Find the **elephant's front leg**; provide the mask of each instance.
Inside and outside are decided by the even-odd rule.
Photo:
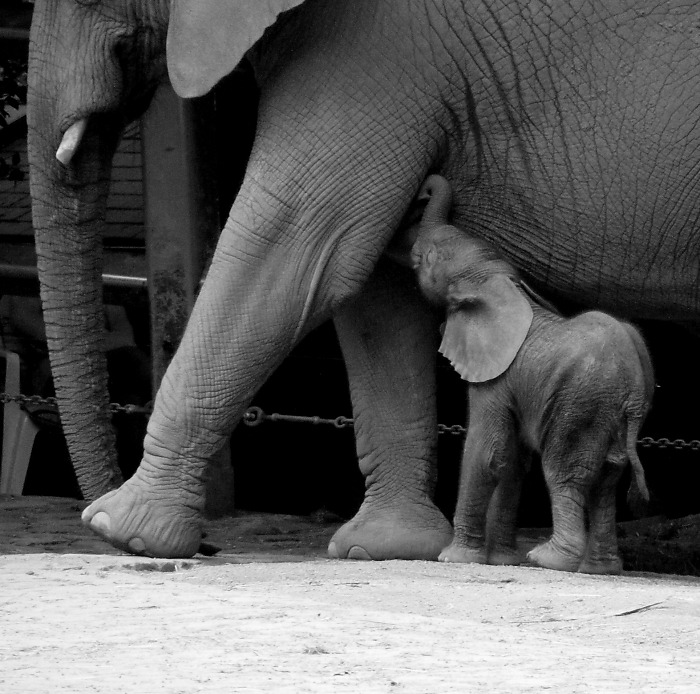
[[[503,466],[499,481],[489,507],[487,518],[487,535],[488,563],[495,565],[520,565],[522,558],[517,547],[517,523],[520,500],[525,471],[529,469],[531,455],[530,451],[521,448],[518,456],[513,456],[507,465]]]
[[[454,537],[451,544],[439,556],[441,562],[519,564],[515,545],[517,506],[520,494],[520,477],[518,469],[515,422],[509,410],[503,407],[501,388],[469,384],[469,424],[463,452],[458,495],[454,518]]]
[[[262,60],[259,71],[260,95],[256,136],[245,175],[181,343],[160,385],[144,445],[144,457],[136,474],[108,498],[97,499],[84,513],[85,522],[116,546],[136,552],[173,556],[193,554],[201,539],[201,514],[208,460],[228,441],[230,433],[263,383],[305,334],[337,313],[361,293],[437,153],[436,139],[427,135],[425,110],[413,107],[415,85],[404,94],[393,94],[371,61],[369,71],[361,80],[358,64],[345,71],[337,69],[349,61],[334,48],[329,60],[308,50],[300,61]],[[406,438],[405,451],[424,435],[412,437],[397,430],[386,446]],[[396,425],[423,426],[424,417],[407,413]],[[370,482],[370,494],[376,494],[382,485]],[[412,388],[410,371],[399,375]],[[349,552],[336,542],[338,555]],[[397,467],[397,479],[409,468]],[[421,385],[415,399],[427,392]],[[427,460],[422,452],[410,454]]]
[[[223,233],[181,343],[166,372],[157,395],[144,444],[144,456],[136,473],[121,487],[95,501],[83,514],[84,523],[116,547],[134,553],[155,556],[190,556],[198,550],[202,536],[204,491],[209,459],[228,441],[231,431],[262,384],[303,336],[362,290],[381,250],[359,242],[350,230],[340,243],[338,233],[309,233],[303,242],[268,210],[278,210],[271,201],[266,205],[266,191],[256,190],[237,204]],[[378,245],[384,242],[358,224],[360,238],[370,237]],[[382,230],[389,224],[380,222]]]
[[[437,428],[435,394],[435,363],[437,351],[437,320],[418,293],[408,272],[386,261],[379,265],[360,295],[334,318],[347,366],[351,390],[359,464],[366,481],[365,499],[356,516],[336,532],[328,547],[332,557],[359,559],[436,559],[440,551],[451,540],[451,526],[432,501],[436,478]]]

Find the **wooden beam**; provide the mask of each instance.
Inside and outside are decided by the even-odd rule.
[[[159,89],[150,108],[142,120],[142,138],[146,240],[149,291],[151,303],[152,340],[154,387],[158,385],[177,346],[194,303],[197,289],[207,258],[207,250],[212,248],[219,233],[218,206],[214,173],[208,169],[206,153],[202,149],[204,137],[200,131],[209,114],[213,120],[213,101],[201,100],[197,103],[180,99],[168,85]]]
[[[142,141],[147,264],[150,309],[153,386],[155,392],[178,345],[192,309],[202,274],[219,234],[218,196],[215,170],[211,162],[216,161],[214,146],[214,97],[186,101],[179,98],[169,85],[163,85],[157,92],[149,109],[142,119]],[[207,493],[207,508],[213,516],[232,509],[233,499],[232,469],[228,449],[212,464],[213,474]]]

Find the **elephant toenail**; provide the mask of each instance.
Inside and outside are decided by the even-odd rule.
[[[111,520],[106,512],[99,512],[90,519],[88,519],[92,528],[99,533],[108,535],[111,530]]]
[[[372,559],[368,552],[363,548],[358,546],[354,546],[347,552],[347,558],[355,560],[372,560]]]
[[[329,558],[335,559],[339,559],[340,558],[338,550],[335,542],[331,542],[328,547],[328,550],[327,550]]]
[[[128,544],[128,550],[136,554],[144,552],[146,546],[144,541],[140,538],[132,538]]]

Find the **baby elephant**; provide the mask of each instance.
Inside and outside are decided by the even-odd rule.
[[[552,504],[553,532],[551,538],[528,553],[529,561],[546,568],[594,573],[619,573],[622,566],[617,550],[615,488],[625,465],[630,461],[639,494],[648,499],[644,473],[635,450],[638,432],[650,406],[654,383],[651,361],[641,334],[631,325],[594,310],[569,319],[559,316],[520,280],[515,269],[489,245],[448,224],[452,190],[444,177],[430,176],[422,188],[430,197],[422,221],[403,238],[422,291],[430,301],[446,306],[447,314],[440,351],[469,385],[469,425],[464,450],[452,545],[443,550],[440,560],[502,564],[519,562],[516,547],[516,518],[522,478],[532,452],[539,453]]]

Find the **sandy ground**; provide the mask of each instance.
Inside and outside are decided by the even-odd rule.
[[[441,693],[446,692],[700,692],[700,578],[632,572],[619,577],[593,577],[525,567],[491,567],[398,561],[374,563],[332,561],[324,558],[326,543],[336,525],[317,518],[248,515],[211,523],[209,539],[224,548],[217,557],[179,561],[153,560],[122,555],[90,535],[78,524],[81,503],[64,499],[2,497],[0,505],[0,693],[36,693],[351,692]]]

